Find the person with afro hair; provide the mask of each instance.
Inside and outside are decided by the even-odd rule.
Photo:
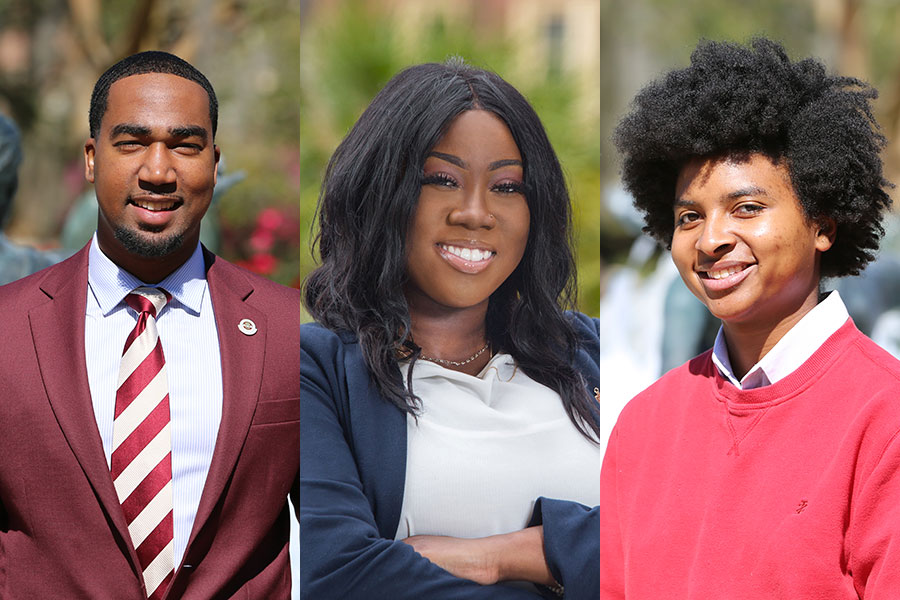
[[[838,293],[821,290],[821,278],[857,274],[875,257],[890,204],[880,154],[886,142],[871,112],[876,90],[858,79],[833,75],[816,59],[792,61],[779,43],[757,37],[746,46],[725,42],[700,41],[688,67],[668,73],[641,90],[615,132],[624,183],[645,218],[645,230],[668,248],[686,286],[722,324],[713,348],[672,370],[629,402],[621,413],[609,441],[601,473],[601,599],[710,598],[900,598],[900,363],[857,329]]]

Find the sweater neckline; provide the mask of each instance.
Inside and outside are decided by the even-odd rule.
[[[705,356],[705,369],[715,389],[716,396],[719,400],[732,404],[738,404],[747,409],[763,408],[789,400],[810,385],[821,376],[839,353],[856,338],[859,332],[851,318],[848,318],[843,325],[822,344],[802,365],[786,376],[773,384],[747,390],[739,389],[721,375],[712,360],[712,351],[708,351]]]

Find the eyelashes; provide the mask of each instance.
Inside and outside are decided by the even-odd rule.
[[[524,186],[521,182],[509,181],[505,181],[497,184],[492,187],[492,190],[500,193],[509,194],[524,194]]]
[[[451,187],[453,188],[458,187],[458,182],[450,176],[444,173],[434,173],[436,174],[424,175],[422,179],[422,185],[436,185],[444,187]]]
[[[446,188],[455,189],[459,187],[458,181],[447,173],[440,173],[427,174],[422,177],[421,185],[433,185]],[[524,194],[524,184],[518,181],[507,180],[496,183],[490,187],[491,191],[496,193],[505,194]]]

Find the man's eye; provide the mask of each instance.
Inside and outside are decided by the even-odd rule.
[[[182,143],[174,146],[174,149],[178,152],[182,154],[191,154],[191,155],[199,153],[202,149],[200,145],[191,143]]]

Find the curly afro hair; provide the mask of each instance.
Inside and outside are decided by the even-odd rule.
[[[833,218],[837,225],[834,245],[821,257],[821,276],[832,277],[857,274],[873,259],[884,231],[880,221],[892,202],[885,190],[893,186],[883,178],[880,153],[886,142],[872,114],[870,102],[877,97],[876,89],[854,78],[827,75],[823,63],[811,58],[792,63],[779,43],[757,37],[746,47],[732,43],[701,41],[692,54],[690,67],[672,72],[648,85],[634,99],[630,113],[619,123],[613,138],[623,156],[622,175],[625,188],[633,195],[635,206],[645,214],[645,231],[670,248],[674,228],[673,205],[677,177],[682,167],[693,158],[745,155],[759,152],[778,162],[785,161],[802,208],[809,219]]]

